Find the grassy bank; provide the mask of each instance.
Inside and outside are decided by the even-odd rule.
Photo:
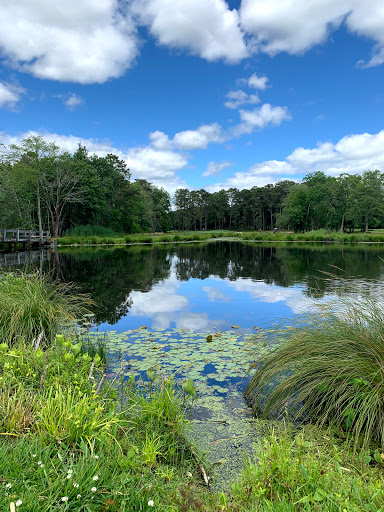
[[[1,381],[0,386],[1,436],[0,441],[1,511],[9,511],[11,502],[22,504],[19,510],[37,511],[69,510],[78,511],[99,511],[152,510],[155,502],[157,510],[170,509],[161,505],[175,503],[180,497],[179,489],[193,489],[198,478],[197,463],[193,449],[186,440],[187,423],[177,391],[171,380],[165,379],[160,387],[149,390],[129,381],[117,390],[107,381],[104,385],[101,358],[97,355],[93,358],[83,351],[80,342],[73,344],[70,339],[59,336],[56,343],[44,352],[23,346],[8,348],[5,343],[0,346]]]
[[[202,461],[197,449],[187,441],[188,421],[185,415],[185,398],[171,379],[159,379],[149,386],[131,379],[121,386],[111,388],[110,382],[100,385],[104,370],[100,356],[91,357],[80,344],[58,335],[57,341],[44,352],[23,346],[8,348],[5,343],[0,346],[0,427],[0,512],[9,512],[11,502],[18,504],[17,509],[31,512],[66,511],[142,511],[149,510],[170,511],[261,511],[274,510],[379,511],[384,498],[382,471],[380,464],[372,466],[360,461],[331,433],[307,427],[303,432],[281,425],[264,427],[264,433],[253,453],[244,454],[244,470],[233,483],[231,492],[208,491],[202,477]],[[210,475],[211,468],[204,467]]]
[[[384,492],[381,452],[354,453],[334,426],[326,431],[309,425],[300,431],[280,422],[254,424],[260,432],[260,441],[251,453],[244,453],[244,470],[233,483],[231,491],[225,492],[208,489],[204,481],[204,472],[213,477],[214,468],[208,467],[198,449],[188,441],[189,421],[185,412],[195,398],[193,382],[177,383],[170,377],[155,374],[149,367],[146,377],[147,383],[136,379],[128,372],[106,377],[105,354],[103,343],[95,344],[77,335],[58,335],[59,323],[52,325],[50,343],[41,348],[33,341],[36,309],[41,308],[36,318],[41,318],[49,304],[37,300],[34,308],[27,308],[17,321],[23,328],[23,337],[15,335],[6,342],[0,339],[0,512],[10,512],[12,502],[17,510],[30,512],[69,511],[77,512],[174,511],[240,512],[253,511],[382,511]],[[8,283],[9,291],[20,286],[16,276],[2,276]],[[24,274],[25,286],[37,276]],[[11,300],[20,308],[19,296],[10,294]],[[46,286],[55,286],[44,281]]]
[[[373,242],[380,243],[384,243],[384,230],[373,230],[368,233],[357,232],[349,234],[349,233],[330,232],[323,230],[318,230],[305,233],[281,232],[263,232],[207,231],[175,232],[163,234],[143,234],[106,236],[86,235],[74,235],[61,237],[57,241],[58,246],[85,245],[116,245],[147,244],[181,242],[204,241],[220,239],[233,239],[260,242],[316,242],[363,243]]]

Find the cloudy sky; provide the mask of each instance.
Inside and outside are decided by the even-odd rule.
[[[80,142],[101,156],[112,151],[126,160],[134,178],[144,178],[172,192],[178,187],[203,188],[213,191],[231,187],[248,188],[287,179],[299,180],[309,172],[320,170],[333,175],[361,172],[366,169],[384,169],[384,0],[229,0],[99,0],[0,0],[0,142],[6,144],[22,139],[30,133],[40,134],[72,152]]]

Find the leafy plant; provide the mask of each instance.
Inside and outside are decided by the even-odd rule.
[[[54,390],[51,388],[42,399],[42,407],[38,414],[35,428],[41,438],[53,438],[55,441],[73,446],[77,445],[80,441],[85,440],[91,448],[95,442],[100,442],[112,436],[113,427],[116,425],[122,425],[123,423],[119,416],[114,413],[114,408],[108,409],[106,405],[102,403],[97,395],[88,395],[83,393],[79,390],[59,386]]]

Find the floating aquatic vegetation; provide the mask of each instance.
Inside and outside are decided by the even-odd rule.
[[[113,373],[120,373],[122,366],[126,366],[126,373],[140,375],[143,379],[147,379],[146,371],[155,367],[159,373],[175,374],[177,379],[193,379],[196,383],[198,395],[225,395],[228,391],[229,387],[241,381],[246,374],[249,362],[249,358],[245,345],[252,335],[231,331],[219,332],[211,334],[196,332],[186,329],[159,329],[154,331],[142,327],[120,333],[113,331],[106,332],[107,348],[110,363],[109,371]]]

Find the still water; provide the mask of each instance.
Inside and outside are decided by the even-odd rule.
[[[146,370],[153,368],[158,372],[174,375],[177,383],[192,378],[199,395],[194,411],[190,434],[212,462],[224,461],[216,475],[216,484],[223,489],[242,468],[244,453],[249,455],[258,436],[252,416],[241,395],[247,382],[247,368],[258,356],[252,348],[252,337],[275,325],[289,325],[295,316],[308,311],[315,300],[327,300],[334,297],[343,279],[364,287],[373,294],[381,296],[384,282],[384,245],[368,244],[350,245],[296,244],[263,245],[256,243],[219,241],[210,243],[102,248],[76,248],[28,253],[0,254],[0,266],[16,268],[26,264],[51,272],[58,280],[75,282],[79,292],[89,294],[96,303],[93,330],[108,331],[109,371],[118,373],[124,365],[128,375],[140,375],[146,380]],[[335,274],[335,278],[327,279],[324,272]],[[210,332],[213,340],[206,340]]]
[[[150,329],[186,328],[195,331],[226,331],[237,324],[242,332],[252,332],[254,326],[265,328],[277,323],[288,321],[293,316],[307,310],[313,298],[326,298],[332,296],[339,284],[339,280],[325,281],[323,272],[330,272],[349,280],[364,284],[374,293],[379,293],[384,277],[384,245],[361,244],[357,245],[290,244],[270,245],[223,241],[214,243],[177,245],[135,246],[120,248],[78,248],[9,255],[7,260],[0,254],[0,265],[19,266],[30,259],[30,265],[41,266],[45,271],[49,270],[62,281],[74,281],[80,292],[88,293],[96,303],[95,322],[100,330],[124,331],[145,325]]]

